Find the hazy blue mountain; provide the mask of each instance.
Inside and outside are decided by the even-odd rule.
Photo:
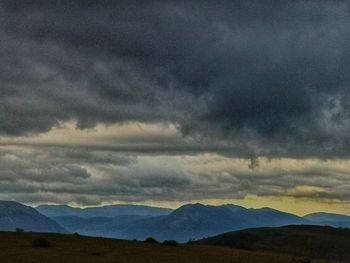
[[[80,208],[76,208],[65,205],[42,205],[35,208],[40,212],[45,215],[50,217],[67,216],[76,216],[84,218],[97,217],[114,217],[122,215],[129,215],[152,216],[156,216],[167,215],[172,212],[172,209],[146,206],[138,205],[113,205],[98,207]]]
[[[215,235],[226,232],[255,227],[280,226],[294,224],[311,224],[310,220],[269,208],[253,209],[247,209],[243,207],[230,204],[218,206],[214,206],[199,204],[187,204],[173,211],[160,208],[161,209],[139,206],[112,206],[81,209],[64,206],[44,206],[38,207],[38,210],[50,215],[57,215],[63,214],[63,216],[52,216],[50,217],[71,232],[77,232],[81,234],[88,235],[142,240],[150,236],[160,240],[173,239],[181,242]]]
[[[82,210],[81,208],[77,208],[71,207],[67,205],[41,205],[35,208],[37,211],[49,217],[64,216],[79,216]]]
[[[119,232],[126,228],[127,228],[131,225],[133,225],[135,221],[142,220],[150,218],[149,216],[131,215],[121,215],[113,218],[109,217],[94,217],[84,218],[76,216],[66,216],[52,217],[52,219],[59,223],[59,224],[72,233],[76,232],[83,235],[94,236],[99,236],[117,238],[121,238],[122,234]]]
[[[188,204],[177,209],[167,216],[157,217],[146,219],[141,221],[137,221],[128,228],[119,232],[124,238],[137,239],[143,239],[149,236],[155,237],[160,240],[168,239],[172,239],[180,241],[186,241],[192,238],[196,239],[214,235],[225,232],[255,227],[272,226],[281,226],[289,224],[311,224],[308,220],[291,214],[282,212],[268,208],[258,209],[248,209],[233,205],[213,206],[198,204]]]
[[[271,208],[265,207],[266,208],[254,209],[248,209],[251,213],[251,215],[254,219],[256,221],[256,225],[252,227],[271,226],[279,226],[295,224],[308,224],[312,223],[308,220],[304,218],[288,213],[277,210]]]
[[[346,227],[350,228],[350,216],[343,215],[339,214],[330,213],[318,212],[319,213],[314,213],[304,216],[304,218],[316,224],[323,225],[327,225],[337,227]]]
[[[51,217],[51,218],[70,232],[72,233],[76,232],[80,234],[89,235],[96,235],[91,233],[97,233],[101,231],[100,226],[103,225],[108,224],[112,220],[111,218],[103,217],[84,218],[77,216],[60,216],[56,217]]]
[[[122,215],[129,215],[152,216],[156,216],[167,215],[173,211],[172,209],[155,207],[136,205],[109,205],[111,206],[96,207],[86,208],[81,210],[83,211],[82,216],[88,217],[97,216],[110,217],[114,217]]]
[[[13,201],[0,201],[0,230],[13,231],[17,228],[20,228],[26,231],[39,232],[51,232],[66,233],[67,231],[53,220],[39,213],[39,212],[32,208]]]

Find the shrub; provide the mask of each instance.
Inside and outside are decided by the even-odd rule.
[[[43,238],[39,238],[32,241],[32,247],[45,248],[47,248],[51,246],[50,242],[47,239]]]
[[[92,252],[91,255],[94,256],[100,256],[102,254],[99,252]]]
[[[195,239],[192,238],[188,240],[187,243],[189,245],[193,245],[195,243]]]
[[[174,240],[165,240],[163,243],[163,245],[172,246],[178,246],[178,242],[177,242]]]
[[[237,232],[234,237],[234,238],[231,239],[225,238],[220,239],[215,242],[215,245],[228,245],[239,249],[250,250],[252,251],[255,250],[254,244],[258,241],[259,241],[260,237],[255,234],[247,232],[243,232],[241,231],[242,232]]]
[[[148,243],[158,244],[159,243],[156,239],[152,237],[150,237],[146,238],[143,242]]]
[[[16,228],[15,231],[19,233],[23,233],[24,231],[24,229],[20,228]]]

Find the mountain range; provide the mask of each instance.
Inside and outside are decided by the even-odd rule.
[[[166,213],[160,216],[158,211],[151,207],[147,214],[144,212],[137,214],[138,207],[130,214],[115,213],[113,217],[102,217],[102,213],[98,212],[99,208],[93,210],[95,214],[89,213],[90,217],[87,218],[85,213],[80,210],[70,210],[65,207],[62,208],[62,214],[58,213],[61,207],[53,207],[50,211],[51,214],[46,213],[47,216],[52,215],[52,209],[55,209],[55,214],[50,217],[71,232],[77,232],[84,235],[101,236],[116,238],[133,239],[141,240],[151,236],[159,240],[171,239],[183,242],[193,239],[197,239],[229,231],[262,226],[279,226],[293,224],[311,224],[309,220],[294,215],[269,208],[253,209],[249,209],[239,206],[228,204],[229,205],[214,206],[199,204],[187,204],[175,210],[161,210]],[[108,209],[116,211],[118,207],[111,206],[101,208],[104,212]],[[45,205],[46,211],[39,207],[38,210],[45,214],[49,209]],[[72,211],[72,213],[67,213],[67,211]],[[128,209],[132,209],[129,205]]]
[[[124,215],[129,215],[152,216],[161,216],[166,215],[172,212],[172,209],[155,207],[139,205],[110,205],[106,206],[96,207],[81,208],[71,207],[67,205],[41,205],[35,208],[35,209],[41,213],[49,217],[66,216],[76,216],[84,218],[99,217],[105,217],[109,218]]]
[[[200,204],[187,204],[175,210],[167,216],[157,217],[135,222],[120,232],[123,238],[129,238],[142,239],[146,237],[151,236],[159,240],[172,239],[183,242],[193,239],[197,239],[229,231],[262,226],[277,226],[293,224],[309,224],[308,220],[293,215],[268,208],[256,209],[248,209],[238,206],[232,205],[212,206]]]
[[[115,238],[143,240],[150,236],[160,240],[175,240],[181,242],[185,242],[192,239],[199,239],[227,232],[260,227],[276,227],[288,225],[328,225],[338,227],[350,227],[350,216],[325,213],[316,213],[307,215],[303,217],[269,208],[252,209],[230,204],[215,206],[199,204],[186,204],[174,210],[170,209],[135,205],[113,205],[100,207],[82,208],[76,208],[68,206],[44,205],[33,208],[14,202],[0,201],[0,230],[13,230],[20,227],[26,231],[41,232],[54,232],[63,233],[68,232],[72,233],[76,232],[83,235]]]

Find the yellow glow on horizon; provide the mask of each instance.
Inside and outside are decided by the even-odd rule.
[[[75,121],[70,121],[68,122],[62,122],[58,125],[53,127],[50,131],[32,136],[12,137],[0,137],[0,145],[5,144],[24,145],[28,144],[39,145],[49,145],[86,146],[120,144],[128,144],[144,142],[163,141],[173,141],[181,137],[180,133],[173,123],[145,123],[137,122],[117,123],[108,125],[102,124],[98,124],[91,128],[79,129]]]
[[[242,206],[248,208],[259,208],[268,207],[301,216],[316,212],[324,212],[350,215],[350,203],[337,200],[315,200],[308,198],[300,198],[280,196],[263,196],[249,195],[242,199],[211,199],[193,200],[189,202],[173,201],[150,201],[142,202],[141,204],[146,205],[175,209],[187,203],[200,203],[210,205],[215,205],[232,204]],[[113,202],[113,204],[125,204],[125,202]],[[139,204],[141,203],[131,203],[134,204]]]

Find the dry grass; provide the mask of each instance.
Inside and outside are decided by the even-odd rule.
[[[157,262],[172,263],[204,263],[208,262],[223,263],[243,263],[247,262],[262,263],[271,263],[298,262],[298,260],[293,261],[291,256],[238,250],[228,248],[193,245],[165,246],[160,244],[150,244],[138,242],[100,238],[84,237],[76,235],[42,234],[34,233],[26,233],[0,232],[0,263],[30,262],[55,263],[85,262],[83,263],[94,262],[133,263],[153,263]],[[40,248],[31,246],[34,239],[43,238],[48,240],[51,246],[48,248]],[[326,261],[313,261],[321,263]]]

